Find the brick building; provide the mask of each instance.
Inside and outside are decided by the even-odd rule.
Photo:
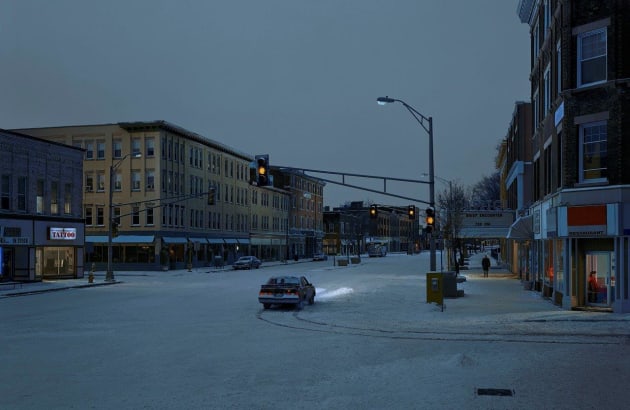
[[[596,308],[630,313],[630,257],[630,169],[626,160],[630,155],[630,3],[626,0],[521,0],[517,10],[521,22],[530,25],[531,42],[532,162],[533,169],[531,214],[533,241],[530,258],[531,277],[535,287],[564,308]],[[598,283],[593,290],[587,280],[593,271]]]

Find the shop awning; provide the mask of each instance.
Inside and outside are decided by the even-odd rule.
[[[154,243],[154,235],[119,235],[119,236],[112,238],[112,243],[120,244],[122,243],[126,244],[141,243]],[[85,243],[101,243],[106,244],[108,241],[108,236],[104,235],[97,235],[93,236],[85,236]]]
[[[509,227],[463,227],[459,233],[459,238],[467,238],[490,239],[495,239],[506,238],[508,233]]]
[[[121,235],[113,239],[113,242],[116,243],[154,243],[154,235]]]
[[[206,238],[207,242],[210,244],[224,244],[224,242],[222,238]]]
[[[188,241],[188,239],[184,237],[163,237],[164,242],[168,244],[186,244]]]
[[[85,242],[94,243],[107,243],[108,241],[108,237],[107,235],[103,235],[87,236],[86,234],[85,238]]]
[[[249,238],[239,238],[237,239],[240,245],[241,244],[246,245],[250,244],[250,242]]]
[[[228,244],[238,244],[238,243],[237,239],[231,238],[224,238],[225,243]]]
[[[526,215],[518,218],[510,227],[507,236],[508,239],[519,240],[528,240],[533,239],[533,215]]]

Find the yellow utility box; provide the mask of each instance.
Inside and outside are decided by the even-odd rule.
[[[426,283],[426,290],[427,294],[426,299],[426,303],[431,303],[435,302],[439,305],[443,305],[443,276],[441,272],[428,272],[426,275],[427,282]]]

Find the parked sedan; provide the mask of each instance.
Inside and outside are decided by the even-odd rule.
[[[324,261],[328,259],[327,255],[323,253],[315,253],[313,256],[313,261]]]
[[[251,269],[255,268],[257,269],[261,266],[261,261],[257,257],[253,256],[242,256],[237,260],[233,263],[232,267],[236,270],[241,269]]]

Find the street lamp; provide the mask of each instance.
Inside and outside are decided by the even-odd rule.
[[[429,180],[430,196],[429,205],[433,208],[435,208],[434,186],[435,184],[434,171],[433,136],[433,124],[432,117],[427,117],[405,102],[399,99],[395,99],[387,96],[377,98],[377,104],[382,105],[397,102],[401,103],[412,115],[429,135]],[[429,233],[430,249],[430,269],[432,272],[436,271],[436,245],[433,233]]]
[[[108,250],[107,267],[105,281],[110,282],[114,282],[114,274],[112,268],[112,261],[113,257],[112,252],[112,231],[114,219],[113,214],[114,205],[113,202],[114,180],[115,171],[125,159],[130,156],[134,158],[140,158],[142,155],[138,153],[136,154],[127,154],[115,163],[111,163],[109,171],[109,212],[108,235],[108,245],[107,252]]]

